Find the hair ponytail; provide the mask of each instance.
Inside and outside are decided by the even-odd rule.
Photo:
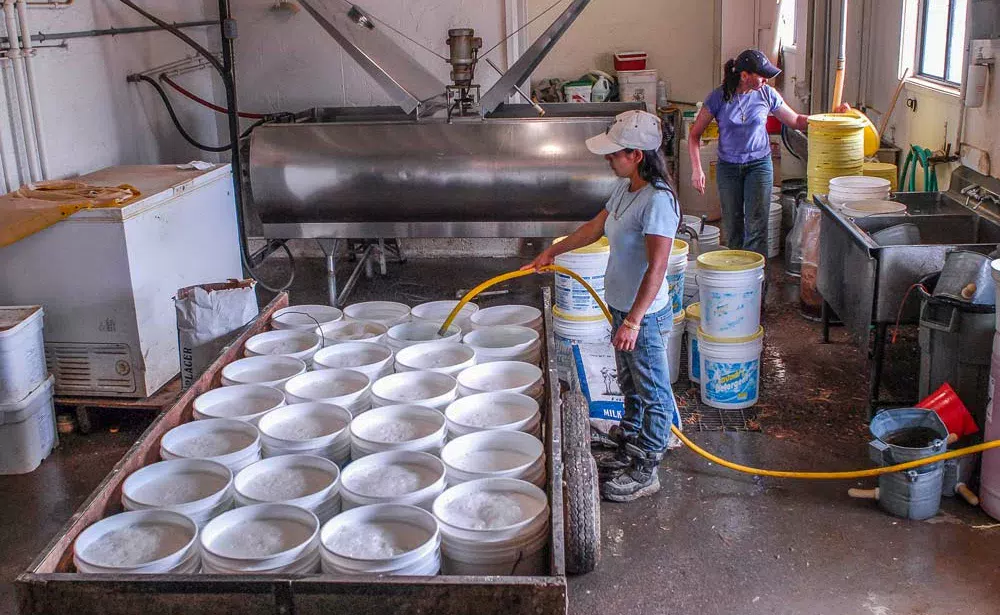
[[[740,82],[740,72],[736,70],[736,59],[730,59],[725,63],[723,80],[721,85],[723,92],[723,101],[728,102],[732,99]]]

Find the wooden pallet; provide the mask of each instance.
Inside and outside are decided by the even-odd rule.
[[[74,412],[77,422],[78,432],[85,434],[90,433],[92,428],[91,415],[91,410],[108,409],[161,412],[175,403],[181,393],[181,381],[179,375],[162,387],[152,396],[139,399],[104,397],[58,396],[53,399],[57,407],[69,408]]]

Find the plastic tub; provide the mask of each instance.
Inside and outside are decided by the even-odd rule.
[[[438,335],[442,322],[437,323],[426,321],[414,321],[397,325],[391,328],[386,335],[387,344],[397,352],[404,348],[418,344],[435,341],[459,343],[461,339],[463,330],[455,324],[451,325],[447,331],[447,335],[443,337]]]
[[[321,325],[319,330],[326,345],[334,345],[346,342],[360,342],[381,343],[384,339],[388,328],[384,325],[376,322],[358,321],[341,321]]]
[[[310,365],[313,356],[323,345],[322,339],[311,331],[279,330],[261,333],[248,339],[245,345],[244,355],[248,357],[256,356],[273,355],[287,356],[299,359]]]
[[[532,435],[517,431],[492,430],[467,434],[452,440],[441,451],[441,458],[446,467],[448,484],[453,485],[483,478],[512,478],[524,480],[540,487],[544,486],[545,474],[545,457],[542,442]]]
[[[453,437],[489,430],[503,430],[522,431],[539,436],[541,418],[539,403],[534,399],[521,393],[501,392],[491,392],[471,395],[457,400],[450,404],[445,411],[449,434]]]
[[[201,532],[200,541],[205,572],[232,573],[250,572],[257,573],[314,572],[319,566],[318,547],[319,521],[313,513],[293,505],[283,504],[259,504],[231,510],[210,521]],[[308,570],[301,570],[303,563]]]
[[[375,382],[372,388],[372,401],[374,407],[388,406],[402,404],[416,404],[442,410],[458,396],[458,386],[455,378],[446,374],[429,371],[413,371],[389,375]]]
[[[160,445],[161,458],[165,460],[176,459],[206,459],[220,463],[236,472],[260,459],[260,434],[257,428],[249,423],[233,419],[208,419],[183,424],[168,431],[161,440]]]
[[[781,246],[782,207],[779,196],[778,200],[771,201],[769,212],[768,221],[768,229],[767,254],[768,258],[774,258],[780,255]]]
[[[281,390],[258,384],[247,384],[219,388],[204,393],[196,398],[192,404],[194,420],[221,418],[237,419],[255,424],[266,413],[285,404],[285,396]]]
[[[671,253],[668,260],[668,267],[666,278],[672,310],[675,315],[683,312],[684,307],[683,303],[685,280],[685,272],[688,266],[689,245],[676,237],[673,241]]]
[[[413,505],[429,510],[437,496],[444,491],[446,484],[446,468],[439,458],[429,453],[412,451],[390,451],[370,455],[353,462],[344,469],[341,482],[341,491],[344,510],[361,506],[383,503],[396,503]]]
[[[399,450],[438,453],[444,444],[446,429],[446,419],[440,411],[420,405],[396,405],[377,408],[352,421],[350,427],[352,460],[356,460],[374,453]]]
[[[394,355],[393,350],[383,343],[361,342],[344,342],[320,350],[313,358],[313,370],[330,369],[351,369],[364,373],[373,381],[392,372]]]
[[[508,360],[528,362],[534,364],[539,364],[541,359],[541,343],[539,333],[531,328],[519,326],[493,326],[472,331],[465,336],[462,343],[471,347],[475,350],[478,363],[484,363]]]
[[[491,326],[512,325],[529,327],[537,331],[541,334],[542,330],[543,316],[541,310],[532,306],[522,305],[500,305],[479,310],[471,316],[471,325],[473,330]]]
[[[257,424],[261,434],[263,456],[267,458],[290,454],[304,454],[320,456],[330,460],[342,466],[350,460],[350,437],[348,428],[352,419],[351,413],[342,407],[322,402],[308,402],[281,407],[266,414]]]
[[[470,367],[458,375],[458,385],[459,395],[463,396],[496,391],[506,391],[516,393],[523,393],[537,400],[543,392],[543,372],[539,367],[528,363],[512,361],[500,361]]]
[[[43,310],[41,306],[13,306],[0,308],[0,404],[19,402],[40,386],[47,379],[47,369],[45,357],[43,333]]]
[[[323,571],[327,573],[354,575],[365,574],[396,575],[423,572],[424,576],[437,573],[424,571],[440,566],[440,533],[437,521],[431,513],[415,506],[396,504],[376,504],[355,509],[342,513],[323,526],[320,537],[323,553]]]
[[[326,369],[307,373],[296,377],[285,384],[287,400],[291,403],[300,403],[312,401],[320,401],[340,406],[350,411],[353,417],[371,408],[371,379],[361,372],[349,369]]]
[[[372,301],[353,304],[344,308],[345,317],[349,320],[375,322],[390,328],[396,325],[411,320],[411,310],[409,306],[401,303],[385,301]]]
[[[698,336],[701,371],[701,400],[710,407],[722,409],[741,409],[750,407],[757,403],[759,395],[760,369],[764,329],[760,326],[755,334],[742,338],[720,338],[708,335],[703,328],[699,329]]]
[[[340,471],[335,463],[327,459],[310,455],[285,455],[262,460],[240,471],[234,481],[236,503],[240,506],[247,506],[266,503],[284,503],[300,507],[314,513],[322,524],[340,512]]]
[[[455,300],[443,300],[424,303],[413,307],[411,313],[413,320],[437,324],[439,329],[454,308],[458,305],[459,301]],[[471,317],[480,309],[477,304],[470,302],[465,304],[453,322],[463,333],[472,330]]]
[[[54,377],[50,376],[20,401],[9,403],[0,403],[0,475],[22,474],[34,471],[50,453],[57,443],[53,396]]]
[[[224,366],[221,372],[221,382],[223,386],[258,384],[282,390],[284,383],[295,376],[306,372],[308,367],[303,360],[285,356],[258,356],[240,359]]]
[[[475,350],[471,347],[450,342],[426,342],[401,349],[396,356],[396,372],[429,371],[455,376],[463,370],[477,363],[477,355]]]
[[[680,360],[681,350],[683,346],[683,338],[685,331],[685,312],[682,312],[674,317],[672,328],[668,336],[667,344],[668,364],[671,385],[678,381],[680,373]]]
[[[584,247],[556,256],[554,264],[573,270],[594,289],[599,296],[603,296],[605,283],[604,277],[610,254],[610,243],[606,237],[602,237],[599,241]],[[588,317],[603,316],[600,305],[595,301],[584,286],[571,277],[560,272],[555,272],[555,297],[554,306],[567,317]],[[564,237],[553,240],[553,244],[563,241]]]
[[[694,303],[686,308],[685,317],[685,325],[687,340],[688,372],[689,380],[693,383],[700,383],[700,358],[697,332],[701,322],[700,313],[700,303]]]
[[[714,337],[739,338],[753,335],[760,326],[761,299],[764,274],[764,257],[756,253],[742,250],[724,250],[698,256],[698,280],[702,319],[701,326],[707,334]]]
[[[611,325],[603,315],[591,317],[571,317],[553,307],[553,323],[554,333],[562,339],[583,342],[594,342],[611,341]]]
[[[150,464],[133,473],[122,483],[122,503],[125,510],[137,510],[158,509],[171,511],[186,515],[194,521],[199,528],[204,526],[210,519],[230,509],[233,504],[233,472],[227,467],[219,463],[204,459],[177,459]]]
[[[82,573],[159,574],[169,573],[189,564],[191,559],[197,557],[198,528],[190,518],[177,512],[165,510],[142,510],[116,514],[96,522],[81,532],[74,543],[73,558],[77,570]]]
[[[324,305],[293,305],[279,310],[274,313],[271,319],[272,329],[281,330],[291,329],[310,332],[314,332],[318,326],[327,323],[340,321],[344,316],[342,311],[335,307]]]

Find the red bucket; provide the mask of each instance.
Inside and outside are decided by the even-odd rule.
[[[916,404],[916,407],[935,411],[940,417],[950,433],[954,433],[960,438],[977,433],[979,429],[970,413],[950,384],[944,383],[938,389]]]

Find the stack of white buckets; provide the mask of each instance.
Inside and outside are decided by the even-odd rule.
[[[781,247],[781,236],[782,214],[781,191],[780,187],[773,187],[772,190],[768,221],[768,225],[767,258],[774,258],[779,256]]]

